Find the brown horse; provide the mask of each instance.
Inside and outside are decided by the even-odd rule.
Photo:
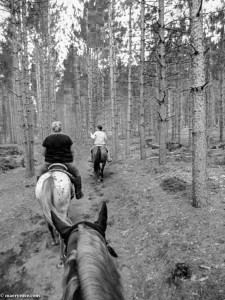
[[[52,212],[52,219],[55,226],[63,239],[66,246],[65,253],[66,260],[64,268],[63,285],[63,300],[124,300],[122,287],[119,274],[117,270],[114,262],[111,256],[117,257],[116,253],[108,244],[105,237],[105,233],[107,225],[107,207],[105,202],[104,202],[98,218],[96,222],[92,223],[86,221],[70,226],[65,223]]]
[[[94,172],[96,176],[98,181],[103,181],[103,174],[104,168],[106,164],[107,158],[107,151],[105,147],[103,146],[95,146],[92,150],[92,159],[94,168]]]

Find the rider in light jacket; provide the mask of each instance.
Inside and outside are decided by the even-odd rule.
[[[102,126],[100,125],[97,126],[97,130],[94,134],[90,133],[90,137],[94,140],[94,145],[91,149],[91,153],[89,158],[88,161],[91,162],[92,162],[92,149],[96,146],[104,146],[107,152],[107,160],[108,162],[112,162],[112,157],[111,159],[109,151],[105,145],[107,140],[107,138],[106,133],[102,131]]]

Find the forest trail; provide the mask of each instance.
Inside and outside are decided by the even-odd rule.
[[[80,200],[72,199],[69,215],[74,222],[85,220],[94,221],[101,206],[102,201],[106,201],[108,208],[108,224],[106,235],[112,246],[118,254],[117,264],[123,281],[125,298],[142,300],[193,299],[216,300],[224,299],[225,291],[224,283],[225,273],[225,234],[224,230],[225,202],[224,190],[225,186],[225,166],[210,166],[209,171],[209,179],[208,190],[210,205],[203,209],[194,209],[190,203],[191,168],[190,161],[171,159],[165,167],[159,167],[156,159],[148,159],[144,162],[138,159],[138,155],[134,153],[133,158],[119,161],[106,166],[104,179],[103,183],[97,183],[93,177],[91,166],[87,161],[89,145],[77,150],[75,160],[82,176],[83,190],[85,197]],[[20,168],[0,174],[0,241],[1,249],[0,294],[10,294],[33,295],[31,299],[37,299],[54,300],[61,299],[62,292],[61,285],[63,270],[55,268],[59,258],[59,247],[51,247],[50,242],[50,236],[34,194],[36,178],[25,179],[25,169]],[[191,269],[189,278],[174,276],[175,265],[180,262],[185,263]],[[36,150],[36,158],[39,164],[41,159]],[[176,178],[176,181],[165,181],[169,178]]]

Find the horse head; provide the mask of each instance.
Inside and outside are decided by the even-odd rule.
[[[70,226],[61,219],[51,210],[51,215],[53,223],[63,240],[66,246],[65,257],[66,255],[66,261],[64,266],[63,287],[63,299],[104,300],[124,300],[120,278],[120,277],[115,264],[111,256],[117,257],[117,255],[113,249],[107,243],[105,236],[107,225],[107,206],[105,201],[103,203],[97,219],[94,223],[84,221]]]
[[[54,211],[51,211],[51,215],[52,221],[56,229],[59,233],[61,237],[66,245],[66,255],[70,253],[70,250],[74,249],[74,247],[76,248],[77,241],[78,229],[79,224],[85,224],[100,232],[100,233],[105,239],[105,234],[107,226],[107,221],[108,215],[106,202],[103,202],[102,206],[97,219],[94,223],[86,222],[87,221],[77,223],[73,225],[70,225],[61,219],[56,215]],[[109,245],[109,253],[111,247]]]

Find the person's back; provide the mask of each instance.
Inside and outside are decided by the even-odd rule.
[[[97,131],[92,135],[94,140],[94,145],[105,145],[106,143],[107,138],[105,132],[99,131]]]
[[[43,147],[46,147],[45,160],[46,162],[53,163],[68,163],[73,162],[73,156],[71,150],[71,146],[73,143],[69,136],[66,135],[62,133],[58,134],[52,134],[47,137],[46,138],[43,143]]]
[[[79,199],[83,197],[82,189],[81,178],[79,171],[73,163],[74,156],[73,143],[71,139],[68,135],[61,133],[62,128],[61,121],[56,121],[52,123],[52,129],[53,133],[45,138],[42,144],[43,147],[42,154],[45,158],[45,164],[43,164],[39,170],[39,174],[37,180],[42,175],[47,172],[51,164],[58,163],[62,163],[67,167],[67,171],[72,175],[71,180],[75,187],[76,198]]]

